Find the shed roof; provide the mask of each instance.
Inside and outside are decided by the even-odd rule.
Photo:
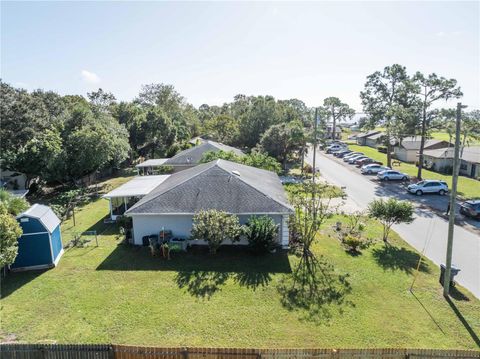
[[[53,232],[61,222],[60,220],[53,211],[50,207],[44,205],[38,204],[34,204],[28,209],[24,212],[18,215],[17,218],[27,217],[32,218],[38,219],[49,233]]]
[[[150,159],[143,162],[135,166],[136,168],[153,167],[157,167],[162,165],[169,159],[165,158],[160,158],[162,159]]]
[[[377,140],[385,136],[385,133],[381,132],[376,133],[368,136],[365,136],[369,139]]]
[[[164,164],[167,165],[194,165],[199,163],[205,153],[212,151],[216,152],[221,151],[228,152],[233,151],[236,155],[243,156],[244,154],[242,151],[236,148],[229,146],[213,141],[207,140],[203,140],[205,141],[196,146],[185,150],[180,152],[173,157],[168,159]]]
[[[165,181],[170,175],[154,175],[150,176],[139,176],[135,177],[131,180],[102,196],[102,197],[106,198],[123,197],[138,197],[147,195],[149,193],[156,187]]]
[[[125,214],[192,214],[202,210],[215,209],[237,214],[270,213],[292,213],[292,208],[288,202],[282,185],[277,175],[272,172],[224,160],[216,160],[171,175],[168,179],[128,210]]]
[[[467,162],[476,163],[480,163],[480,146],[472,146],[468,147],[464,147],[463,151],[459,154],[461,155],[461,159]],[[448,148],[444,148],[429,150],[424,151],[424,155],[435,158],[442,158],[453,159],[454,155],[454,147],[450,147]]]

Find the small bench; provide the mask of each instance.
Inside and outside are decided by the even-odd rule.
[[[392,162],[392,166],[400,166],[401,164],[402,163],[398,160],[393,160]]]

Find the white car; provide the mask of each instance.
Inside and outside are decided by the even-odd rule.
[[[392,169],[391,168],[377,164],[369,164],[361,167],[361,173],[364,174],[376,174],[382,171],[388,170]]]
[[[363,153],[359,152],[354,152],[352,153],[351,153],[343,157],[343,161],[348,162],[349,158],[353,157],[354,156],[363,155]]]
[[[437,193],[441,195],[445,195],[448,191],[448,186],[446,182],[438,180],[425,180],[414,184],[409,185],[407,188],[410,193],[415,194],[419,196],[423,195],[425,193]]]
[[[387,181],[392,180],[401,180],[405,181],[409,180],[409,176],[407,174],[403,173],[393,170],[386,170],[378,173],[377,176],[378,179]]]
[[[362,159],[364,158],[368,158],[368,156],[362,155],[358,155],[356,156],[350,157],[348,161],[349,164],[354,164],[356,160]]]

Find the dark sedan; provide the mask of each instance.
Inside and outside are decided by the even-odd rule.
[[[466,216],[474,218],[478,220],[480,220],[480,200],[467,200],[460,205],[460,213]]]
[[[383,163],[381,162],[376,161],[370,158],[363,158],[365,159],[360,159],[354,163],[359,167],[361,167],[368,164],[376,164],[383,165]]]

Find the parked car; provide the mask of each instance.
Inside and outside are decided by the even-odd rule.
[[[377,177],[378,179],[387,181],[392,180],[401,180],[405,181],[409,180],[409,176],[407,174],[392,170],[386,170],[377,173]]]
[[[376,174],[382,171],[388,170],[392,169],[391,168],[377,164],[368,164],[361,167],[361,172],[364,174]]]
[[[349,158],[348,163],[350,164],[354,164],[357,160],[367,158],[369,157],[364,155],[359,155],[357,156],[356,156]]]
[[[441,195],[445,195],[448,191],[448,186],[446,182],[438,180],[424,180],[417,183],[409,185],[407,188],[410,193],[418,195],[422,195],[425,193],[437,193]]]
[[[326,149],[326,153],[328,154],[338,150],[342,150],[345,149],[345,146],[338,144],[333,144],[335,145],[328,146]]]
[[[370,158],[366,158],[364,159],[360,159],[355,162],[355,163],[358,167],[362,167],[363,165],[372,164],[377,164],[382,165],[383,163],[376,161]]]
[[[349,150],[347,149],[345,150],[336,152],[334,155],[339,158],[342,158],[347,155],[353,152],[351,151],[353,150]]]
[[[343,159],[343,161],[348,162],[348,161],[351,157],[359,155],[363,155],[363,153],[359,152],[353,152],[349,154],[344,156]]]
[[[460,213],[466,216],[474,218],[478,220],[480,220],[480,200],[467,200],[460,205]]]

